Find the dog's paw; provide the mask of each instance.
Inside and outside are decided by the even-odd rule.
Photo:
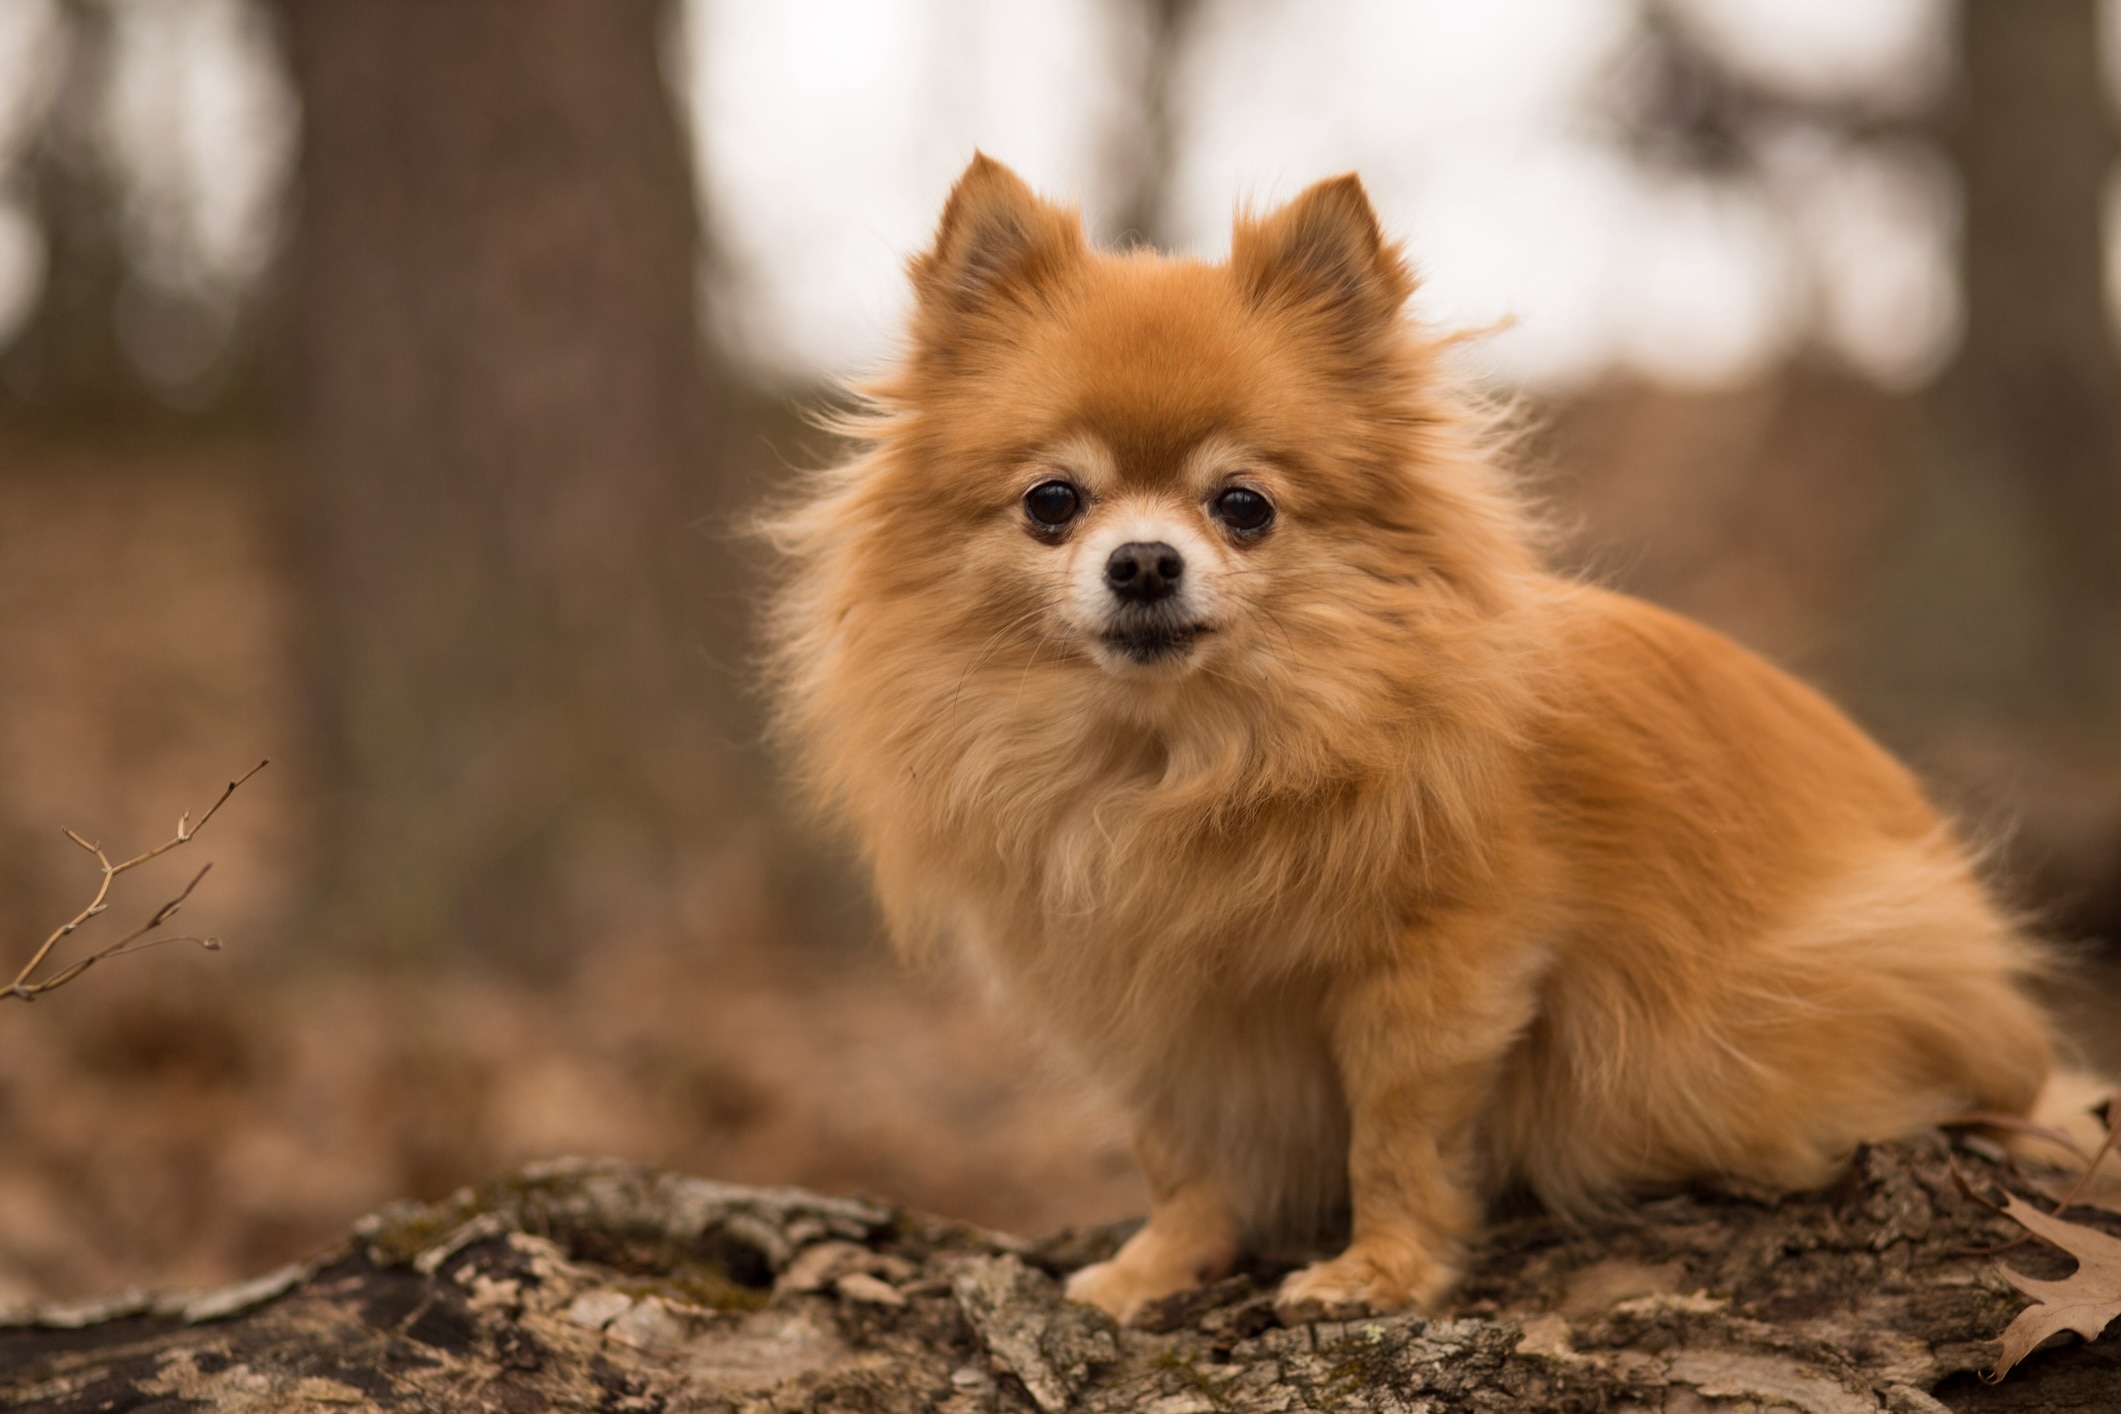
[[[1400,1311],[1408,1308],[1431,1309],[1455,1282],[1455,1272],[1419,1258],[1386,1265],[1354,1250],[1288,1275],[1275,1297],[1276,1312],[1287,1326],[1325,1319],[1345,1320]]]
[[[1069,1300],[1098,1307],[1122,1324],[1130,1323],[1145,1305],[1199,1284],[1185,1275],[1146,1271],[1122,1257],[1092,1265],[1075,1272],[1067,1282],[1063,1292]]]

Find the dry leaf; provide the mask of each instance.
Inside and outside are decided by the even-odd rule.
[[[2121,1317],[2121,1240],[2087,1227],[2045,1214],[2031,1203],[2013,1195],[2006,1198],[2005,1213],[2023,1227],[2078,1259],[2078,1270],[2060,1282],[2037,1280],[1998,1264],[1999,1274],[2038,1303],[2020,1312],[2001,1335],[2002,1350],[1995,1370],[1986,1378],[1998,1381],[2030,1351],[2055,1333],[2069,1329],[2088,1341],[2096,1339],[2109,1323]]]

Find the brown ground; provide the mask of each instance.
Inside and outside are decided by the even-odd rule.
[[[570,986],[552,988],[461,976],[414,978],[323,972],[280,975],[237,958],[138,957],[34,1005],[0,1014],[0,1300],[224,1281],[304,1253],[397,1193],[440,1196],[537,1155],[608,1154],[731,1179],[887,1195],[991,1224],[1033,1230],[1124,1215],[1140,1205],[1129,1158],[1112,1125],[1041,1077],[1035,1059],[952,991],[864,963],[839,967],[627,947],[608,950]]]

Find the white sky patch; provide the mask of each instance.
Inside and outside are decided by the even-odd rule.
[[[891,345],[906,306],[902,262],[929,239],[947,187],[978,147],[1014,166],[1049,196],[1078,198],[1101,172],[1099,119],[1116,99],[1105,33],[1093,7],[1056,0],[998,6],[966,0],[817,0],[801,5],[763,5],[737,0],[694,0],[690,25],[704,199],[730,277],[720,288],[729,322],[749,352],[788,375],[844,374],[879,362]]]
[[[1318,0],[1300,5],[1251,0],[1217,12],[1221,22],[1200,35],[1188,76],[1189,140],[1177,184],[1185,233],[1205,253],[1227,250],[1229,215],[1241,199],[1259,207],[1289,198],[1313,179],[1346,170],[1360,171],[1389,231],[1402,238],[1424,282],[1415,304],[1422,317],[1444,327],[1510,326],[1482,344],[1476,362],[1512,382],[1565,385],[1589,377],[1615,354],[1606,299],[1615,225],[1629,209],[1613,159],[1585,133],[1585,98],[1627,41],[1633,14],[1626,0],[1500,0],[1475,7],[1442,0]]]
[[[1495,329],[1475,347],[1477,363],[1491,375],[1534,386],[1569,386],[1589,379],[1615,358],[1616,291],[1607,273],[1626,261],[1634,174],[1613,155],[1591,146],[1544,139],[1514,149],[1497,144],[1437,165],[1425,186],[1426,198],[1401,227],[1422,283],[1413,303],[1423,318],[1444,329]]]
[[[1816,100],[1858,100],[1900,108],[1935,97],[1950,76],[1951,0],[1680,0],[1681,9],[1691,22],[1739,66],[1783,92]]]
[[[298,105],[277,61],[266,15],[254,0],[133,0],[115,8],[115,91],[110,123],[112,147],[126,179],[128,233],[148,277],[172,289],[211,295],[241,286],[258,276],[278,246],[284,193],[294,157]]]
[[[1622,258],[1618,306],[1608,311],[1617,330],[1616,349],[1624,363],[1656,380],[1682,386],[1712,387],[1745,381],[1793,348],[1803,314],[1798,276],[1788,244],[1779,238],[1778,219],[1761,192],[1747,188],[1692,182],[1661,183],[1645,177],[1635,190],[1634,236]]]
[[[1854,144],[1792,143],[1771,154],[1771,180],[1810,266],[1816,338],[1860,371],[1886,387],[1912,389],[1936,374],[1957,340],[1963,316],[1958,277],[1960,205],[1955,177],[1938,153],[1908,142],[1879,141]]]
[[[1625,0],[1498,0],[1472,6],[1437,0],[1318,0],[1302,4],[1241,0],[1208,12],[1181,86],[1187,115],[1177,193],[1187,238],[1206,251],[1226,248],[1229,214],[1240,199],[1283,199],[1317,177],[1359,169],[1380,205],[1404,212],[1418,201],[1424,181],[1440,166],[1485,153],[1504,163],[1512,151],[1561,140],[1580,122],[1582,96],[1626,39],[1631,9]]]

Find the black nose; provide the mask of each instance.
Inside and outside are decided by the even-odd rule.
[[[1183,559],[1175,548],[1164,542],[1131,542],[1117,547],[1108,559],[1105,569],[1106,583],[1115,596],[1126,602],[1151,603],[1165,598],[1176,592],[1184,569]]]

